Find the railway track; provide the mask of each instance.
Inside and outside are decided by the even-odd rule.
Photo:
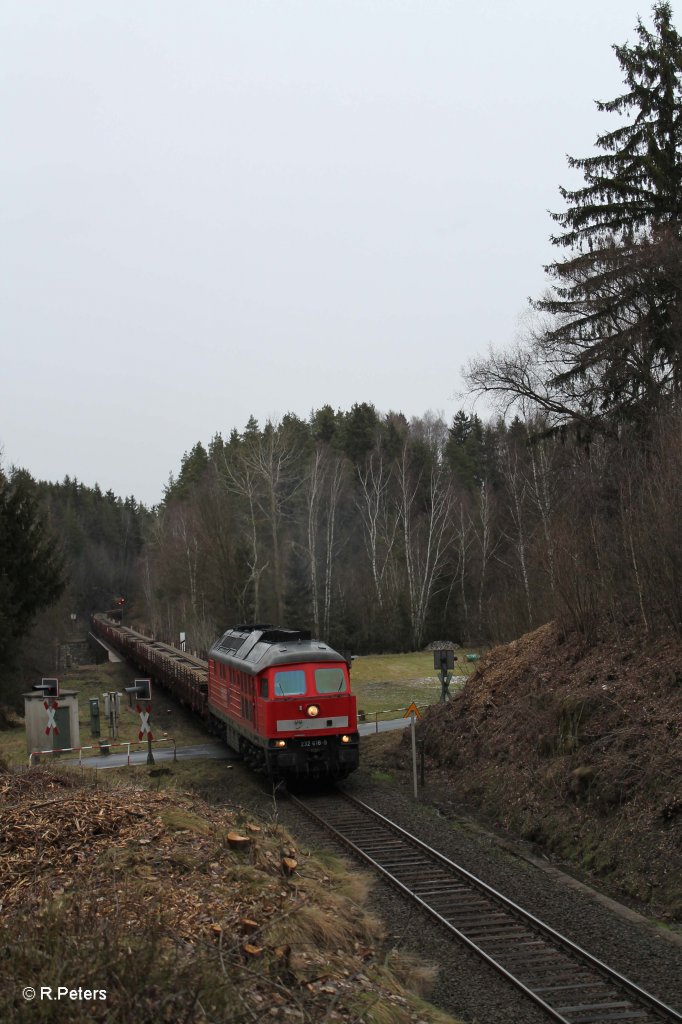
[[[615,971],[480,880],[362,802],[340,791],[331,795],[310,797],[304,800],[289,796],[296,806],[421,907],[544,1010],[548,1017],[564,1024],[585,1024],[682,1022],[682,1015]]]

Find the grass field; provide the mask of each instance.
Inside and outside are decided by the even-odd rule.
[[[437,702],[441,691],[441,685],[433,664],[433,652],[415,652],[414,653],[359,656],[353,661],[351,676],[352,687],[357,697],[358,709],[371,716],[376,713],[404,709],[414,702],[419,705]],[[458,650],[450,690],[452,694],[461,683],[456,677],[466,677],[474,671],[475,663],[466,661],[466,655],[479,652],[467,649]]]

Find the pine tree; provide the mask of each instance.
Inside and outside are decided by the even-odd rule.
[[[653,7],[653,32],[637,21],[637,44],[613,47],[624,74],[626,91],[615,99],[597,104],[599,110],[627,118],[627,122],[597,138],[598,154],[583,159],[569,158],[569,165],[584,173],[585,186],[574,191],[560,189],[568,209],[552,216],[562,229],[552,243],[571,249],[571,256],[546,268],[555,288],[534,306],[555,318],[541,345],[549,368],[547,409],[579,410],[583,421],[598,423],[606,419],[641,421],[670,391],[678,391],[681,383],[680,340],[680,313],[682,286],[679,270],[682,247],[682,39],[673,26],[670,4],[661,1]]]
[[[468,415],[460,409],[453,418],[452,424],[448,429],[448,439],[445,445],[444,453],[448,463],[458,483],[469,491],[478,487],[485,476],[483,444],[483,426],[477,414]]]
[[[363,465],[365,459],[376,443],[379,418],[373,405],[364,402],[353,404],[349,412],[345,413],[340,430],[340,448],[357,467]]]
[[[3,667],[14,660],[17,646],[29,628],[36,613],[54,603],[65,589],[63,558],[37,496],[35,483],[25,471],[15,471],[9,479],[0,469],[0,631],[3,638],[3,645],[0,651],[0,687],[3,681]]]
[[[197,442],[189,452],[185,452],[182,458],[180,472],[174,486],[173,495],[182,498],[188,497],[193,489],[201,479],[209,464],[209,459],[206,450],[201,442]],[[169,495],[167,490],[166,501]]]

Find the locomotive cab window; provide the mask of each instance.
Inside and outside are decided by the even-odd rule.
[[[302,670],[286,670],[275,672],[274,679],[274,692],[275,696],[296,696],[305,694],[306,690],[306,685],[305,672]]]
[[[260,688],[259,690],[259,694],[262,699],[267,699],[269,695],[268,686],[268,681],[267,677],[261,677],[259,684]]]
[[[315,669],[315,680],[316,692],[319,694],[329,694],[346,692],[346,680],[342,667],[337,667],[319,668]]]

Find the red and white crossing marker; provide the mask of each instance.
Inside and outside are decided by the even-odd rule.
[[[45,734],[49,736],[52,731],[55,735],[59,735],[58,726],[57,728],[55,715],[59,705],[56,700],[50,701],[45,700],[43,703],[47,713],[47,725],[45,729]]]
[[[154,739],[151,729],[150,717],[151,713],[151,704],[147,704],[144,709],[138,704],[136,709],[140,716],[140,730],[138,734],[138,738],[141,742],[145,737],[150,740]]]

